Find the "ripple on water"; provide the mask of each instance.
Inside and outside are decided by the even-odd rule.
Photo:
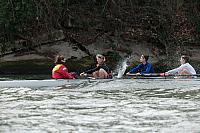
[[[123,80],[117,79],[115,80],[87,80],[75,82],[62,86],[55,87],[35,88],[0,88],[0,132],[184,132],[198,132],[200,125],[200,94],[199,81],[183,80],[135,80],[125,79]]]

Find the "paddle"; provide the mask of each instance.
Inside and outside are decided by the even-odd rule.
[[[137,78],[137,76],[150,77],[157,77],[161,76],[160,73],[152,73],[146,74],[140,75],[142,74],[138,74],[132,73],[134,74],[130,73],[125,74],[128,76],[136,76]]]

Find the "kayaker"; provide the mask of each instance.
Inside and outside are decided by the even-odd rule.
[[[132,73],[136,73],[136,75],[142,75],[152,73],[154,73],[154,69],[152,65],[153,64],[148,63],[149,56],[145,55],[141,55],[140,60],[140,61],[142,63],[137,66],[129,70],[130,71],[126,74],[128,75]]]
[[[180,66],[177,68],[170,70],[164,73],[167,75],[172,74],[189,75],[193,75],[197,73],[196,72],[194,68],[189,64],[189,57],[185,55],[182,55],[180,59],[181,66]]]
[[[80,76],[86,76],[90,75],[94,77],[95,78],[112,78],[112,73],[108,66],[105,64],[106,59],[104,58],[106,57],[100,54],[98,54],[97,53],[96,58],[97,63],[95,68],[91,69],[81,73]]]
[[[66,61],[67,60],[63,57],[65,56],[59,55],[57,55],[55,59],[55,65],[52,71],[52,78],[59,79],[75,79],[75,75],[74,73],[70,73],[68,72],[68,68],[64,65]]]

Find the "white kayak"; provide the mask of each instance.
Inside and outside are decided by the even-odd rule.
[[[15,88],[24,87],[35,87],[33,88],[37,87],[35,88],[42,87],[49,87],[60,86],[70,84],[74,81],[76,80],[72,80],[58,79],[59,80],[53,79],[47,79],[45,80],[8,80],[0,81],[0,88],[13,88],[17,87]]]
[[[76,80],[72,79],[52,79],[36,80],[4,80],[0,81],[0,88],[18,88],[22,87],[33,88],[50,87],[68,86],[71,86],[73,84],[78,84],[88,82],[90,83],[95,82],[104,82],[114,80],[112,79],[98,79],[89,78],[85,79],[74,79]]]
[[[162,81],[176,80],[187,81],[198,81],[199,83],[200,79],[199,78],[189,79],[176,79],[172,78],[158,77],[142,77],[144,78],[138,77],[134,78],[133,76],[132,78],[128,77],[127,79],[127,77],[124,79],[116,79],[118,78],[110,79],[95,79],[91,78],[83,79],[74,79],[76,80],[70,79],[53,79],[35,80],[4,80],[0,81],[0,88],[18,88],[22,87],[33,88],[50,87],[68,86],[71,86],[73,84],[89,83],[95,82],[99,82],[106,83],[108,81],[119,80],[121,82],[125,80],[139,81],[146,80],[154,81],[158,80],[159,82]]]

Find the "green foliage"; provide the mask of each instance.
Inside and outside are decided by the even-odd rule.
[[[18,35],[27,36],[31,36],[30,32],[29,31],[29,26],[34,23],[34,21],[37,15],[36,12],[36,8],[33,2],[34,1],[26,0],[1,0],[0,5],[0,27],[2,27],[2,30],[0,31],[0,35],[4,36],[2,37],[4,38],[0,40],[2,45],[0,46],[1,48],[1,53],[3,53],[9,49],[9,46],[14,47],[15,47],[15,43],[14,43],[17,38]],[[8,44],[13,44],[11,45],[6,45]]]
[[[122,59],[120,55],[119,54],[119,53],[112,51],[110,51],[105,54],[105,55],[108,61],[111,62],[117,62],[121,60]]]
[[[200,1],[198,0],[187,1],[183,0],[136,0],[132,1],[122,0],[0,0],[0,29],[1,27],[0,36],[1,46],[3,50],[1,51],[5,51],[5,46],[2,42],[10,42],[14,44],[15,40],[19,39],[17,35],[22,35],[28,38],[31,38],[38,35],[38,30],[39,30],[45,27],[47,31],[52,31],[55,29],[67,28],[62,25],[64,22],[66,26],[70,17],[71,18],[72,24],[75,28],[69,31],[73,34],[73,30],[79,31],[86,30],[86,32],[90,32],[89,29],[94,29],[103,31],[116,33],[119,35],[124,32],[127,32],[128,29],[134,29],[140,32],[133,32],[133,39],[144,40],[149,38],[153,36],[152,34],[156,35],[155,38],[157,37],[164,44],[170,43],[169,40],[173,35],[172,33],[176,30],[173,26],[173,22],[177,11],[184,11],[186,8],[188,12],[191,12],[189,17],[196,28],[197,36],[196,34],[197,41],[199,38],[200,30],[200,26],[199,9]],[[176,39],[172,41],[180,41]],[[79,35],[81,36],[81,32]]]
[[[200,42],[200,22],[199,24],[200,20],[200,14],[199,16],[200,12],[200,1],[198,0],[192,0],[190,4],[187,5],[188,11],[187,9],[188,13],[188,18],[194,27],[195,28],[194,43],[199,44]]]
[[[6,16],[7,12],[7,5],[6,7],[7,2],[3,0],[1,0],[0,3],[0,24],[7,23],[7,22],[9,18],[7,14]]]
[[[200,42],[200,22],[199,24],[200,20],[200,16],[198,16],[194,14],[190,15],[189,17],[191,21],[195,27],[197,35],[196,33],[195,38],[195,40],[198,42]]]

